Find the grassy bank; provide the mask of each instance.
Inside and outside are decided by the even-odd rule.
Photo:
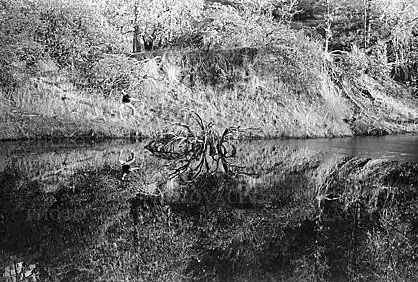
[[[327,137],[361,135],[375,135],[417,132],[418,114],[417,98],[412,89],[393,80],[390,75],[390,66],[379,44],[367,51],[353,46],[351,51],[324,52],[323,42],[301,30],[292,29],[289,24],[262,13],[264,6],[258,8],[249,2],[233,8],[222,4],[205,7],[202,1],[194,1],[197,6],[186,6],[196,11],[197,22],[189,22],[172,6],[170,18],[179,21],[178,30],[159,30],[160,46],[135,54],[130,53],[128,32],[122,32],[120,26],[128,23],[112,13],[114,9],[131,8],[111,2],[90,2],[86,4],[65,0],[54,2],[40,0],[36,2],[11,0],[2,3],[1,37],[0,64],[3,70],[0,77],[0,140],[11,139],[135,137],[156,135],[173,122],[189,122],[189,112],[195,111],[205,120],[220,128],[235,126],[259,128],[258,138],[287,137]],[[135,116],[121,102],[121,97],[125,92],[140,100],[134,104],[136,110]],[[159,7],[150,7],[156,14],[161,12]]]
[[[364,74],[353,79],[344,79],[343,85],[337,85],[327,73],[320,70],[320,66],[311,71],[312,79],[308,84],[300,84],[300,78],[283,78],[284,72],[265,74],[265,62],[260,63],[250,76],[243,77],[242,73],[247,71],[248,66],[238,66],[228,72],[241,72],[240,77],[229,87],[199,83],[195,85],[190,85],[190,78],[180,79],[180,75],[188,71],[167,60],[162,62],[152,59],[143,64],[142,68],[147,69],[149,77],[142,80],[139,84],[124,91],[141,101],[133,103],[136,109],[134,116],[129,108],[123,107],[121,100],[122,90],[107,96],[98,91],[87,91],[79,89],[64,75],[54,72],[47,72],[29,80],[12,93],[3,93],[0,102],[2,110],[0,119],[1,123],[0,139],[86,138],[119,137],[148,137],[162,131],[175,122],[190,122],[190,111],[198,112],[204,120],[213,122],[219,128],[235,126],[258,128],[258,138],[287,137],[328,137],[362,135],[378,135],[404,133],[416,133],[418,128],[418,109],[416,99],[407,90],[393,82],[379,81]]]

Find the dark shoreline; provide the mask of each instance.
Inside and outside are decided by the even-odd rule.
[[[36,141],[44,141],[63,142],[67,141],[84,142],[101,142],[117,140],[121,140],[139,142],[152,139],[152,137],[143,135],[135,136],[137,135],[125,136],[112,136],[84,134],[73,137],[74,136],[50,136],[34,137],[12,138],[0,138],[0,143],[13,142]],[[396,132],[392,134],[368,134],[352,135],[330,136],[306,136],[302,137],[294,136],[264,136],[248,137],[240,139],[243,141],[256,141],[283,140],[300,140],[323,139],[337,139],[344,138],[367,137],[401,136],[418,136],[418,132]]]

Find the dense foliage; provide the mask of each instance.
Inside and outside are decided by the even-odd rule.
[[[92,3],[81,1],[20,1],[9,0],[1,2],[1,9],[2,13],[0,35],[2,57],[1,68],[7,70],[1,73],[5,77],[1,80],[2,86],[13,88],[17,82],[25,82],[21,79],[22,75],[34,75],[43,72],[42,63],[51,59],[61,70],[66,70],[74,74],[78,74],[78,78],[86,76],[89,72],[92,64],[99,59],[102,54],[107,53],[120,52],[121,49],[118,42],[118,35],[101,15],[97,13],[96,8]]]
[[[77,79],[83,78],[83,84],[98,84],[90,71],[91,66],[98,62],[105,54],[124,53],[131,51],[153,50],[170,47],[216,48],[249,47],[264,48],[275,43],[291,40],[293,36],[290,27],[301,22],[303,30],[309,31],[313,37],[322,40],[331,39],[330,50],[351,51],[353,46],[359,46],[368,56],[379,57],[380,63],[386,65],[397,78],[411,82],[415,79],[417,19],[418,8],[410,0],[388,1],[384,0],[352,1],[337,0],[321,1],[302,0],[298,1],[283,0],[279,1],[266,0],[260,1],[208,1],[198,0],[178,1],[160,0],[156,1],[138,0],[112,1],[76,1],[62,0],[53,2],[44,0],[28,1],[2,0],[0,4],[2,15],[0,33],[1,47],[2,86],[11,86],[20,79],[22,74],[34,69],[40,60],[50,58],[63,69],[75,68],[78,75]]]
[[[391,1],[387,0],[361,0],[356,1],[338,0],[319,1],[299,0],[298,11],[294,18],[298,22],[302,22],[311,32],[320,34],[323,39],[327,38],[326,33],[329,33],[330,51],[352,51],[354,46],[359,48],[373,61],[378,62],[378,68],[388,68],[392,76],[400,81],[417,86],[417,64],[418,8],[416,1],[404,0]]]

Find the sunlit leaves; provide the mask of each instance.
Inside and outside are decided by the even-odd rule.
[[[134,10],[137,13],[132,15],[133,25],[137,27],[139,35],[143,37],[144,40],[152,41],[155,47],[162,47],[171,45],[176,38],[183,36],[188,33],[191,33],[197,22],[201,20],[204,1],[200,0],[175,1],[173,0],[156,0],[152,1],[146,0],[138,0],[134,2]]]

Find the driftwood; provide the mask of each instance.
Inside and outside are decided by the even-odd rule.
[[[149,150],[154,156],[170,161],[170,165],[171,172],[168,177],[171,179],[180,176],[186,181],[193,181],[200,175],[204,173],[213,174],[221,169],[226,173],[231,174],[235,174],[240,173],[241,168],[230,161],[236,156],[236,142],[242,129],[238,127],[231,127],[227,128],[220,134],[214,127],[213,123],[209,123],[205,124],[201,118],[197,113],[193,113],[194,119],[198,126],[198,130],[194,130],[190,125],[179,123],[174,124],[175,129],[151,141],[145,148]]]

